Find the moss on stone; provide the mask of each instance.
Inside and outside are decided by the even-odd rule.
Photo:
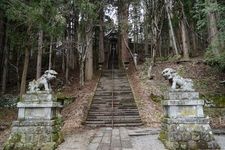
[[[55,124],[53,128],[52,139],[55,143],[56,142],[57,145],[63,142],[64,141],[64,137],[61,131],[61,126],[62,128],[63,122],[62,117],[59,117],[55,118]]]
[[[155,102],[158,103],[159,103],[163,100],[163,96],[158,96],[151,93],[150,95],[150,99]]]
[[[10,136],[9,140],[5,143],[3,147],[4,147],[4,150],[11,150],[15,149],[17,144],[21,142],[21,140],[22,136],[18,133],[16,134],[14,134]]]
[[[48,143],[44,143],[46,144],[42,145],[40,149],[43,150],[52,150],[56,149],[56,143],[54,142],[50,142]]]
[[[180,147],[181,150],[186,150],[188,147],[187,142],[180,142],[179,146],[180,144],[179,148]]]
[[[181,112],[181,116],[185,117],[188,116],[193,116],[197,113],[196,110],[188,108],[184,108]]]
[[[211,103],[213,106],[218,107],[225,107],[225,94],[209,94],[207,95],[200,95],[200,99],[201,98],[207,101],[207,103]]]
[[[159,140],[164,141],[166,138],[165,132],[163,131],[161,131],[158,138]]]
[[[71,97],[63,95],[63,94],[59,92],[56,94],[57,100],[59,102],[65,106],[66,106],[70,104],[75,101],[75,97]]]

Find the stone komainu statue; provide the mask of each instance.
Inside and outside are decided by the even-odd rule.
[[[170,81],[172,84],[172,90],[180,90],[178,89],[185,91],[194,91],[193,86],[193,81],[191,79],[187,79],[183,78],[176,73],[176,70],[175,70],[171,68],[167,68],[163,70],[162,74],[165,79]]]
[[[45,72],[39,79],[31,81],[30,83],[29,81],[28,92],[33,93],[31,92],[44,91],[51,92],[52,88],[51,90],[51,86],[49,82],[54,79],[56,78],[57,72],[53,70],[46,70]]]

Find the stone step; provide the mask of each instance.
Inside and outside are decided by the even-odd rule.
[[[140,116],[138,115],[126,115],[124,114],[111,116],[113,115],[109,114],[104,116],[93,115],[89,115],[88,118],[93,118],[93,119],[97,118],[101,119],[102,118],[110,118],[111,120],[112,116],[114,118],[133,118],[138,119],[139,118],[140,120]]]
[[[113,126],[116,127],[132,127],[141,126],[144,124],[142,123],[133,123],[121,124],[123,123],[119,124],[115,124],[114,122]],[[93,123],[95,124],[85,124],[89,127],[94,127],[92,128],[101,127],[112,127],[112,123],[108,124],[97,124]]]
[[[87,121],[109,121],[110,119],[110,122],[113,118],[113,121],[118,122],[119,121],[134,122],[141,122],[141,119],[136,117],[137,118],[132,118],[118,117],[114,117],[102,118],[104,117],[100,118],[99,117],[97,118],[87,118]]]
[[[97,105],[97,107],[100,106],[98,107],[110,106],[111,107],[112,106],[112,102],[103,102],[99,101],[97,102],[93,102],[92,105],[96,107]],[[120,106],[124,106],[124,104],[120,102],[113,102],[113,106],[116,107]],[[131,107],[133,106],[131,105],[130,105]],[[128,105],[127,107],[129,107]],[[136,107],[136,106],[135,105],[135,107]]]
[[[139,112],[114,112],[113,115],[116,116],[128,116],[126,115],[133,116],[139,116]],[[110,116],[113,114],[110,112],[89,112],[88,116]]]
[[[99,96],[94,96],[93,99],[96,100],[96,99],[103,100],[112,100],[113,97],[114,101],[119,100],[132,100],[133,99],[133,95],[129,95],[117,96],[111,97],[113,96],[105,96],[103,95],[101,96],[97,95]]]
[[[86,124],[108,124],[112,123],[112,120],[90,120],[92,121],[86,120]],[[136,120],[138,121],[134,120],[113,120],[113,123],[116,124],[122,124],[137,123],[141,123],[141,120]]]
[[[109,105],[110,104],[111,106],[112,103],[116,105],[120,105],[118,104],[123,105],[124,103],[120,100],[115,100],[117,101],[113,100],[114,101],[110,100],[104,100],[106,101],[102,100],[93,100],[92,106],[93,104],[97,105],[95,104],[102,104],[103,105],[104,104]],[[130,101],[130,103],[131,103],[131,102]],[[99,106],[100,106],[101,105],[99,105]]]
[[[141,122],[141,120],[139,116],[128,116],[130,117],[126,116],[113,116],[115,117],[109,116],[111,117],[107,116],[97,116],[93,117],[89,117],[88,116],[87,121],[99,121],[112,120],[113,119],[115,121],[127,121],[125,120],[134,121]]]
[[[133,94],[132,91],[128,90],[124,90],[114,91],[115,90],[111,91],[108,91],[96,90],[95,95],[112,95],[113,92],[114,96],[116,94],[123,94],[121,95],[129,94]]]
[[[118,110],[117,112],[113,112],[114,116],[117,116],[115,115],[120,116],[127,116],[132,115],[136,116],[140,114],[139,113],[138,111],[121,111],[119,112]],[[97,116],[102,115],[111,116],[112,114],[112,112],[111,111],[105,112],[107,111],[89,111],[89,113],[87,114],[92,115],[96,115]]]
[[[89,126],[95,127],[100,126],[112,126],[112,122],[114,122],[115,126],[138,126],[142,125],[138,110],[134,100],[132,91],[131,89],[125,72],[121,70],[114,70],[114,75],[112,79],[112,71],[110,70],[103,70],[102,72],[102,76],[99,82],[93,98],[91,106],[89,110],[87,118],[86,123]],[[113,109],[112,106],[112,102],[113,104]],[[113,113],[113,118],[112,116]]]
[[[136,108],[120,108],[122,109],[118,108],[114,108],[110,107],[106,108],[101,108],[95,107],[97,108],[91,107],[92,108],[88,111],[93,112],[108,112],[106,111],[110,112],[109,111],[111,112],[113,110],[115,112],[138,112],[138,109]]]
[[[119,108],[113,107],[115,108],[109,107],[103,107],[105,108],[95,107],[97,108],[92,107],[90,110],[90,112],[106,112],[106,111],[110,112],[114,111],[112,112],[138,112],[138,109],[133,107],[128,108],[124,108],[124,107]]]

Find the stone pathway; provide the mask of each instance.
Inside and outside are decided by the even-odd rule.
[[[158,139],[158,137],[159,129],[146,128],[130,127],[123,127],[115,128],[106,127],[102,128],[90,129],[85,129],[84,131],[77,133],[65,136],[65,141],[59,146],[57,150],[165,150],[164,145]],[[225,135],[216,135],[215,137],[217,142],[218,142],[222,150],[225,150]]]
[[[147,128],[128,128],[122,127],[116,128],[107,127],[103,128],[99,128],[94,130],[88,130],[81,133],[76,134],[68,136],[65,137],[65,142],[61,144],[58,148],[58,150],[112,150],[146,150],[146,149],[150,150],[152,149],[163,150],[164,148],[163,144],[156,138],[158,138],[158,134],[152,130]],[[145,132],[149,132],[150,130],[154,132],[145,134]]]

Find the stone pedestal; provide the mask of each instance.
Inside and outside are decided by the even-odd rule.
[[[7,150],[18,149],[43,149],[47,150],[54,149],[62,140],[62,135],[60,131],[62,123],[62,120],[60,114],[60,110],[62,106],[57,101],[55,97],[51,93],[43,92],[37,92],[33,93],[28,93],[22,96],[22,101],[17,104],[18,110],[18,120],[13,122],[12,127],[12,131],[10,137],[3,147]]]
[[[204,101],[199,99],[199,92],[189,91],[175,90],[177,91],[169,91],[165,96],[165,100],[161,101],[165,112],[161,127],[160,138],[164,144],[168,149],[219,149],[219,145],[216,142],[212,133],[211,129],[209,125],[209,119],[204,117],[203,107]]]

